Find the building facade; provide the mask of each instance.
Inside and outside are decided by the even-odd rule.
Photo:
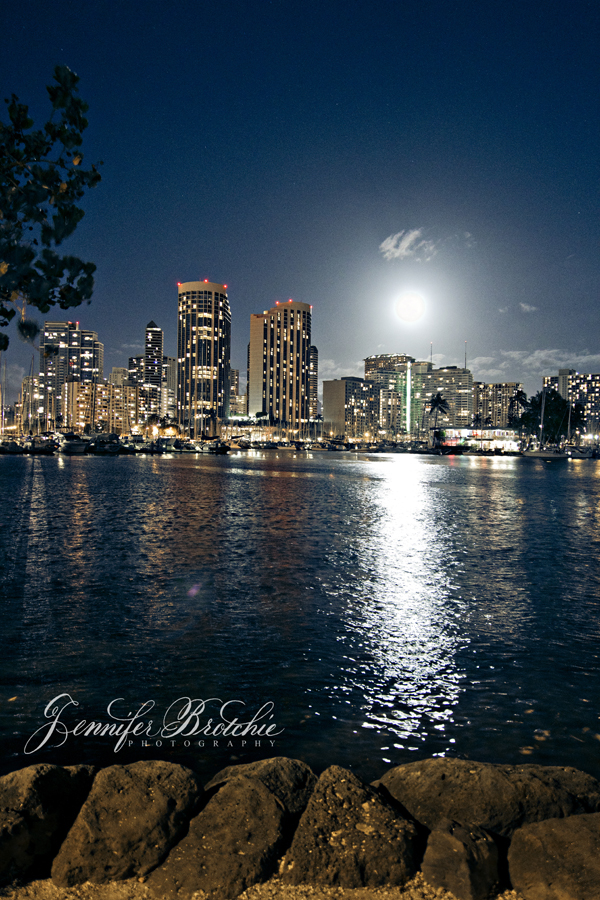
[[[287,428],[302,433],[308,430],[310,415],[310,366],[312,307],[304,303],[290,300],[286,303],[278,303],[271,309],[261,314],[252,314],[250,318],[250,340],[248,352],[248,411],[250,415],[265,415]]]
[[[473,380],[471,370],[454,366],[449,366],[444,368],[434,369],[421,373],[419,377],[420,385],[420,406],[422,419],[421,430],[433,428],[433,421],[436,415],[429,412],[432,398],[439,392],[448,404],[448,413],[437,415],[437,428],[451,427],[458,428],[468,428],[472,427],[473,411]]]
[[[98,341],[97,332],[80,329],[77,322],[45,322],[40,337],[40,350],[39,383],[42,411],[40,416],[45,428],[56,427],[58,417],[63,414],[60,403],[62,385],[68,381],[98,383],[103,381],[104,345]]]
[[[177,415],[177,358],[163,355],[162,372],[162,379],[160,401],[160,414],[161,418],[168,417],[176,421]]]
[[[63,385],[61,402],[64,410],[64,429],[80,432],[87,431],[120,434],[128,433],[142,422],[144,418],[141,396],[142,387],[128,383],[116,384],[110,382],[101,384],[76,382],[67,382]]]
[[[318,348],[311,344],[309,352],[310,363],[309,366],[309,419],[315,419],[318,414]]]
[[[523,391],[523,384],[514,382],[498,383],[473,382],[473,418],[479,416],[481,425],[496,428],[507,428],[510,424],[511,415],[519,415],[519,410],[516,409],[515,400],[517,393]]]
[[[192,437],[218,434],[219,422],[229,416],[230,382],[231,313],[225,285],[206,281],[181,283],[178,287],[178,335],[177,418],[181,429]]]
[[[555,388],[559,394],[573,406],[578,405],[582,408],[584,414],[585,428],[586,433],[596,435],[600,430],[600,373],[579,373],[571,369],[558,369],[558,376],[544,376],[543,381],[544,388]]]
[[[323,432],[327,436],[339,439],[364,439],[371,440],[377,437],[379,410],[379,387],[372,382],[355,376],[350,376],[323,382]]]

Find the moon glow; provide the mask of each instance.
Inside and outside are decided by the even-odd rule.
[[[421,318],[425,310],[425,302],[423,298],[420,294],[411,291],[403,293],[396,302],[395,310],[397,315],[402,321],[409,322],[414,322]]]

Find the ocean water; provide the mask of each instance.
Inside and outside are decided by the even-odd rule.
[[[335,762],[370,780],[392,765],[438,754],[495,762],[574,765],[600,777],[600,461],[544,462],[518,459],[257,451],[220,456],[0,458],[0,756],[2,772],[39,762],[111,764],[163,757],[191,766],[208,778],[224,765],[277,755],[305,759],[317,772]]]

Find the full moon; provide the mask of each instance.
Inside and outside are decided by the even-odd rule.
[[[422,296],[414,292],[406,292],[400,296],[396,303],[396,313],[399,318],[406,322],[414,322],[421,318],[425,309],[425,303]]]

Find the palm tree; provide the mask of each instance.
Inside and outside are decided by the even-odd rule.
[[[450,408],[449,403],[442,395],[439,391],[431,399],[429,412],[435,414],[433,430],[434,432],[434,442],[439,439],[439,435],[437,435],[437,427],[438,413],[444,415],[448,413]]]

